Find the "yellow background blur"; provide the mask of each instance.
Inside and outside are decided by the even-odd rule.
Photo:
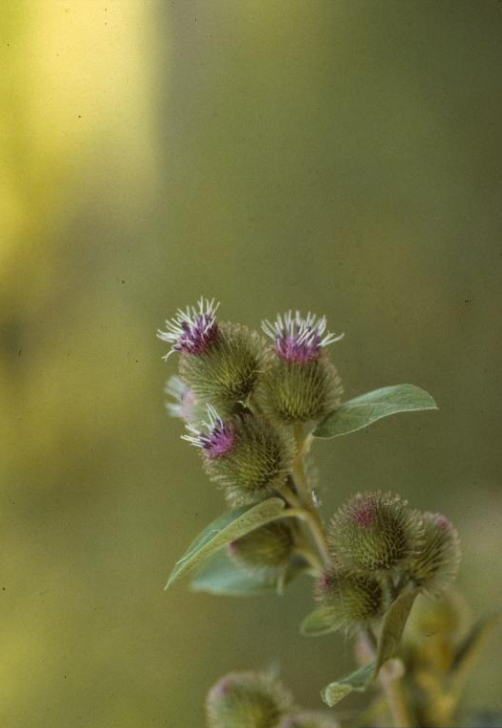
[[[185,583],[163,592],[168,570],[197,532],[222,509],[221,495],[206,481],[194,450],[179,440],[180,426],[165,415],[162,388],[176,361],[161,361],[167,348],[154,338],[164,319],[202,294],[222,300],[221,315],[253,326],[291,306],[327,314],[331,328],[347,335],[333,351],[349,397],[383,385],[409,381],[427,388],[440,403],[441,412],[391,418],[355,435],[318,445],[326,514],[357,489],[396,488],[417,507],[445,511],[462,531],[464,554],[460,583],[475,613],[500,603],[502,534],[500,464],[502,193],[502,5],[494,0],[164,0],[1,0],[0,197],[0,434],[1,438],[0,725],[6,728],[203,727],[203,700],[208,687],[227,670],[265,666],[276,659],[302,703],[319,705],[318,689],[351,663],[351,647],[343,638],[305,642],[297,634],[297,623],[310,607],[309,586],[295,583],[286,599],[229,600],[189,593]],[[475,707],[501,709],[500,632],[492,641],[465,697]]]

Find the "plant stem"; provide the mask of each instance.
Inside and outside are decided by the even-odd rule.
[[[379,680],[386,697],[388,706],[392,716],[395,728],[411,728],[413,724],[409,712],[401,678],[388,675],[388,665],[385,665],[380,669]]]
[[[317,576],[322,573],[323,569],[323,565],[317,555],[307,547],[298,547],[293,551],[305,559],[315,571]]]
[[[379,681],[392,717],[393,723],[395,728],[412,728],[413,724],[408,707],[406,697],[401,678],[395,674],[393,675],[389,663],[381,667],[379,674]],[[366,630],[361,633],[361,638],[365,648],[369,655],[374,659],[376,651],[376,640],[374,635],[370,630]]]
[[[304,460],[309,441],[305,437],[302,423],[294,423],[293,428],[297,449],[296,457],[293,463],[293,469],[292,480],[299,497],[300,502],[303,506],[305,513],[304,519],[308,524],[322,559],[325,567],[331,566],[331,560],[326,537],[325,529],[318,511],[312,500],[312,494],[308,484],[305,469]]]

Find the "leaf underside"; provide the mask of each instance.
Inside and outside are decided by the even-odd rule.
[[[288,584],[297,576],[305,571],[305,563],[292,561],[284,573],[271,574],[261,570],[253,571],[240,567],[231,560],[226,549],[221,549],[215,553],[197,569],[191,583],[191,590],[199,592],[204,592],[216,595],[237,596],[252,596],[270,593],[281,593],[282,588]]]

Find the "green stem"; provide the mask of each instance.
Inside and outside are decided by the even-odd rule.
[[[313,502],[312,493],[309,487],[305,471],[305,456],[310,444],[309,437],[305,438],[304,431],[302,423],[294,423],[293,430],[297,449],[297,453],[293,465],[293,470],[292,479],[297,493],[307,515],[305,518],[309,526],[325,567],[329,568],[331,564],[331,559],[328,547],[325,530],[319,513]]]
[[[323,565],[318,557],[310,548],[306,547],[296,547],[293,552],[303,557],[310,565],[314,570],[317,576],[323,572]]]

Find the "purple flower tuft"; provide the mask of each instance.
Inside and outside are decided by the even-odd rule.
[[[172,319],[166,321],[167,332],[158,331],[158,338],[171,344],[171,349],[164,358],[166,359],[174,352],[180,352],[185,354],[200,355],[206,351],[216,338],[218,331],[218,327],[215,316],[219,304],[215,304],[214,300],[210,300],[201,298],[198,303],[198,307],[187,307],[185,311],[178,309],[176,316]]]
[[[302,318],[299,310],[293,315],[291,310],[282,316],[278,315],[275,324],[267,320],[262,323],[262,330],[274,340],[274,344],[277,355],[282,359],[289,362],[304,364],[319,358],[324,347],[341,339],[344,334],[337,336],[326,331],[326,317],[318,318],[309,312],[306,317]]]
[[[202,449],[205,455],[210,459],[215,459],[223,457],[231,451],[234,445],[235,439],[235,433],[233,427],[229,424],[224,422],[211,405],[207,405],[208,421],[201,424],[205,427],[205,431],[191,425],[185,426],[193,434],[187,435],[183,435],[181,438]]]
[[[350,509],[350,515],[354,523],[362,528],[370,528],[375,525],[377,514],[377,510],[375,504],[372,500],[358,499]]]

